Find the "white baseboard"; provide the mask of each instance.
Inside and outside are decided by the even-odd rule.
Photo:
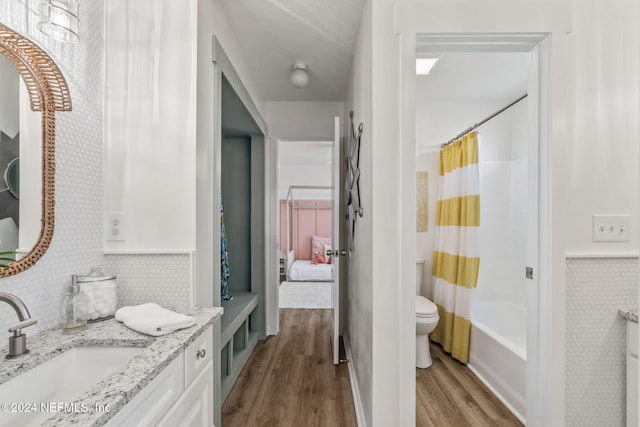
[[[492,386],[490,382],[485,379],[483,375],[470,364],[467,364],[467,366],[476,377],[499,399],[516,418],[524,425],[526,425],[526,420],[524,416],[513,407],[509,401],[505,398]]]
[[[351,353],[349,340],[347,336],[343,334],[343,340],[345,348],[345,352],[348,360],[348,368],[353,399],[356,415],[356,419],[358,427],[366,427],[366,421],[363,408],[355,371],[354,364],[354,360]]]

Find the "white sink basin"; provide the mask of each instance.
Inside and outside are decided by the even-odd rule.
[[[126,367],[131,359],[145,349],[140,347],[81,347],[71,349],[0,385],[0,404],[13,403],[16,412],[7,411],[5,406],[0,414],[0,426],[23,426],[38,425],[58,412],[66,412],[65,408],[58,406],[64,404],[76,405],[75,409],[82,410],[80,397],[100,381],[117,370]],[[22,408],[28,403],[29,408]]]

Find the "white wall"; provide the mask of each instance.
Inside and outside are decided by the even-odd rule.
[[[102,179],[102,121],[103,83],[102,74],[103,2],[95,0],[82,1],[80,25],[80,42],[76,44],[64,44],[47,39],[35,26],[38,21],[36,10],[37,1],[18,2],[11,0],[0,0],[0,21],[36,42],[45,49],[59,66],[70,88],[73,111],[56,113],[56,178],[55,231],[50,247],[43,257],[30,269],[16,276],[0,279],[0,291],[13,293],[23,300],[38,323],[24,331],[30,336],[39,331],[57,326],[60,322],[59,310],[64,288],[70,285],[70,274],[88,272],[91,267],[102,263],[102,233],[101,229],[103,204]],[[15,313],[7,304],[0,304],[0,329],[5,331],[19,322]]]
[[[374,338],[373,319],[374,315],[373,306],[374,294],[372,260],[372,231],[373,227],[372,196],[372,133],[371,129],[372,117],[371,103],[372,91],[372,1],[367,0],[363,8],[359,31],[345,107],[345,112],[353,110],[356,126],[362,121],[364,129],[361,139],[361,164],[360,193],[365,215],[357,220],[355,232],[354,251],[342,265],[341,270],[347,277],[346,301],[345,342],[351,357],[350,368],[352,386],[355,390],[354,401],[360,426],[375,426],[375,411],[373,399],[373,354]],[[342,234],[341,239],[345,248],[349,241],[348,234]],[[348,114],[344,116],[345,135],[348,135]]]
[[[283,139],[316,139],[333,140],[333,133],[334,117],[343,115],[344,104],[340,102],[266,102],[264,118],[267,123],[268,137]]]
[[[437,207],[437,201],[440,159],[438,149],[430,149],[419,151],[416,157],[416,171],[420,172],[424,171],[428,173],[428,230],[417,233],[416,240],[416,258],[425,260],[422,271],[421,295],[433,300],[434,295],[433,282],[433,254],[435,243],[435,230]],[[420,110],[420,104],[418,104],[416,109]],[[418,138],[420,138],[420,131],[418,130]]]
[[[639,79],[640,71],[639,57],[640,31],[637,25],[640,5],[636,0],[594,1],[584,2],[574,0],[573,43],[570,60],[571,74],[568,84],[571,109],[567,125],[571,132],[568,148],[567,164],[570,193],[567,215],[572,220],[567,223],[567,254],[603,254],[637,253],[639,246],[638,198],[640,183],[638,166],[640,130],[638,124],[640,113]],[[626,243],[599,243],[591,241],[592,214],[630,214],[632,219],[631,241]]]
[[[252,95],[255,91],[232,31],[227,22],[221,2],[215,0],[186,2],[109,0],[107,4],[106,141],[105,159],[106,173],[105,212],[124,212],[126,216],[126,241],[105,241],[105,249],[111,251],[189,250],[195,248],[196,228],[196,138],[205,138],[212,142],[213,102],[211,47],[211,36],[216,35]],[[254,97],[259,108],[264,106]],[[198,73],[204,73],[199,80]]]
[[[214,81],[214,65],[212,61],[212,36],[218,39],[259,111],[264,111],[264,105],[256,89],[220,0],[190,0],[186,2],[109,0],[107,7],[109,18],[106,25],[109,38],[107,45],[107,120],[105,156],[105,212],[125,212],[126,240],[105,242],[103,247],[111,253],[129,254],[132,263],[149,261],[135,258],[155,253],[160,264],[167,253],[185,254],[199,248],[196,257],[176,257],[190,263],[191,279],[198,277],[202,285],[193,296],[195,303],[208,306],[213,300],[212,287],[203,283],[214,283],[214,269],[211,263],[195,261],[213,259],[214,218],[218,216],[218,201],[215,196],[216,166],[214,155],[214,125],[219,114]],[[131,277],[132,281],[147,281],[151,276],[141,269],[138,277]],[[180,281],[176,286],[186,286],[191,291],[193,284]],[[196,199],[196,192],[206,195]],[[198,235],[203,240],[197,245]]]
[[[282,164],[281,162],[279,173],[279,192],[278,196],[280,200],[286,199],[289,187],[291,185],[326,186],[331,186],[332,182],[331,176],[333,168],[332,164],[326,165],[302,165]],[[314,191],[310,190],[305,192],[297,192],[306,194],[299,195],[305,198],[314,198],[323,199],[331,196],[327,191]],[[328,149],[331,150],[330,146]]]
[[[125,241],[105,241],[105,250],[160,250],[193,248],[195,240],[195,171],[196,43],[196,2],[108,0],[106,4],[106,28],[105,53],[106,57],[105,148],[105,211],[125,213]]]

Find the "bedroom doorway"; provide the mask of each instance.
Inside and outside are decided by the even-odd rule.
[[[326,251],[331,248],[332,204],[333,140],[301,139],[282,140],[278,139],[278,233],[279,275],[278,282],[279,308],[312,309],[333,309],[332,292],[332,274],[331,257],[326,256]]]

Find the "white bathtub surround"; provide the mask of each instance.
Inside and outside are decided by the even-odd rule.
[[[478,141],[476,132],[471,132],[441,150],[441,162],[433,271],[435,287],[434,302],[438,305],[439,325],[432,333],[432,340],[441,344],[444,350],[463,363],[468,362],[470,326],[470,311],[478,276],[479,256],[476,232],[480,224],[480,195],[478,165]]]
[[[527,320],[526,309],[511,302],[499,301],[474,301],[471,313],[471,340],[468,366],[481,380],[509,409],[521,422],[525,423],[526,411],[526,388],[527,366],[526,348],[527,338]]]

